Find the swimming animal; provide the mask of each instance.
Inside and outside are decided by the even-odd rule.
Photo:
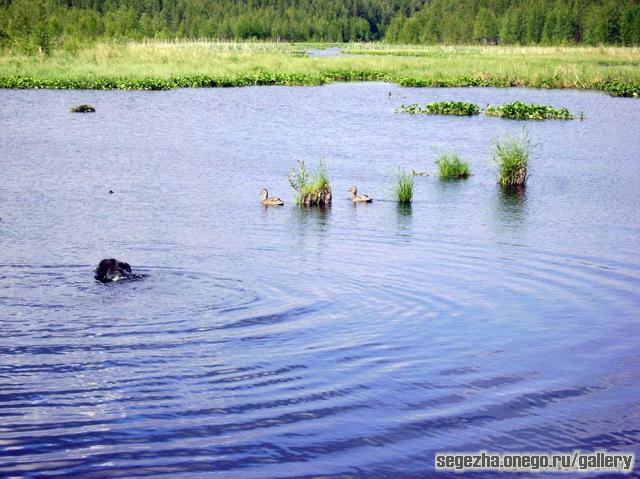
[[[119,261],[113,258],[111,259],[102,259],[95,269],[95,279],[103,283],[113,282],[126,279],[139,279],[144,276],[141,274],[133,274],[131,267],[128,263]]]
[[[351,198],[352,202],[360,203],[361,202],[371,203],[372,201],[373,200],[366,195],[358,195],[356,186],[353,186],[348,190],[351,194]]]
[[[70,111],[76,113],[93,113],[97,110],[92,105],[86,104],[81,104],[83,105],[74,106],[70,108]]]
[[[269,194],[267,189],[262,189],[261,194],[262,200],[262,204],[266,206],[277,206],[284,205],[284,203],[281,199],[277,197],[269,198]]]

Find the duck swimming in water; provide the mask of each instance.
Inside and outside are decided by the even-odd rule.
[[[284,205],[284,203],[281,199],[277,197],[269,198],[269,194],[267,189],[262,189],[261,191],[262,203],[265,206],[279,206]]]
[[[352,202],[357,203],[363,202],[367,203],[371,203],[372,201],[373,200],[366,195],[358,195],[356,186],[353,186],[348,190],[351,194],[351,198]]]

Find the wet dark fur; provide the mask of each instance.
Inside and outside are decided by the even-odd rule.
[[[131,266],[127,262],[122,262],[112,258],[113,259],[102,259],[95,270],[95,279],[101,282],[106,283],[123,279],[130,279],[143,277],[137,274],[132,274]]]

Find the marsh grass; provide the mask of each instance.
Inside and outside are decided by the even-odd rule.
[[[209,87],[263,85],[319,85],[335,81],[358,81],[369,80],[394,82],[403,86],[434,87],[474,86],[598,89],[619,96],[640,96],[640,49],[619,47],[396,46],[390,46],[378,43],[339,45],[356,55],[311,58],[298,54],[310,45],[279,42],[187,42],[146,41],[129,43],[103,42],[74,45],[69,48],[57,48],[49,55],[24,53],[18,49],[0,48],[0,88],[114,89],[158,90],[183,87]]]
[[[573,115],[568,109],[536,104],[529,104],[518,101],[500,106],[488,106],[485,110],[485,115],[520,120],[539,120],[552,119],[571,120],[578,117]]]
[[[323,206],[331,204],[331,189],[330,182],[326,167],[321,161],[315,173],[312,174],[308,169],[304,161],[298,161],[298,166],[289,174],[288,178],[290,185],[296,192],[294,200],[297,205],[314,206],[319,205]]]
[[[503,188],[512,189],[524,188],[527,180],[528,170],[528,163],[531,153],[533,147],[527,134],[525,133],[518,137],[514,137],[496,142],[496,148],[494,158],[498,167],[498,182]]]
[[[395,186],[395,190],[396,196],[398,203],[403,204],[409,204],[412,202],[414,186],[414,175],[410,173],[403,171],[399,171],[397,179]]]
[[[443,153],[439,155],[437,162],[439,173],[439,178],[442,180],[446,180],[467,178],[471,173],[468,163],[463,161],[460,156],[454,153]]]
[[[442,102],[438,102],[428,103],[423,105],[419,104],[402,105],[395,110],[399,112],[417,114],[443,115],[466,116],[471,116],[480,114],[480,107],[472,103],[449,101],[444,101]]]

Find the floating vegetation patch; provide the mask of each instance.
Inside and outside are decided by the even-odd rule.
[[[460,156],[454,153],[443,153],[439,155],[437,162],[440,180],[445,180],[467,178],[471,173],[468,163],[463,161]]]
[[[414,174],[403,171],[400,171],[397,178],[395,189],[396,196],[398,203],[403,204],[409,204],[412,202],[414,185]]]
[[[70,111],[74,113],[92,113],[96,111],[95,107],[91,105],[87,104],[81,104],[81,105],[70,107]]]
[[[636,82],[630,81],[606,81],[592,85],[591,88],[604,91],[613,96],[622,97],[640,97],[640,81]]]
[[[316,172],[312,175],[309,171],[304,161],[298,161],[298,166],[289,174],[288,179],[291,186],[296,192],[295,201],[296,204],[306,206],[331,206],[331,189],[329,180],[325,165],[321,162]]]
[[[520,120],[537,120],[554,119],[571,120],[577,118],[567,109],[535,104],[529,104],[518,101],[500,106],[488,106],[485,110],[485,115]]]
[[[418,104],[402,105],[395,111],[414,114],[448,115],[463,116],[469,116],[478,115],[480,112],[480,108],[475,104],[463,102],[443,101],[424,104]]]
[[[497,142],[494,158],[498,166],[498,181],[501,186],[509,189],[518,188],[523,188],[526,184],[528,169],[528,162],[532,148],[531,142],[526,134],[520,137],[512,138]]]

